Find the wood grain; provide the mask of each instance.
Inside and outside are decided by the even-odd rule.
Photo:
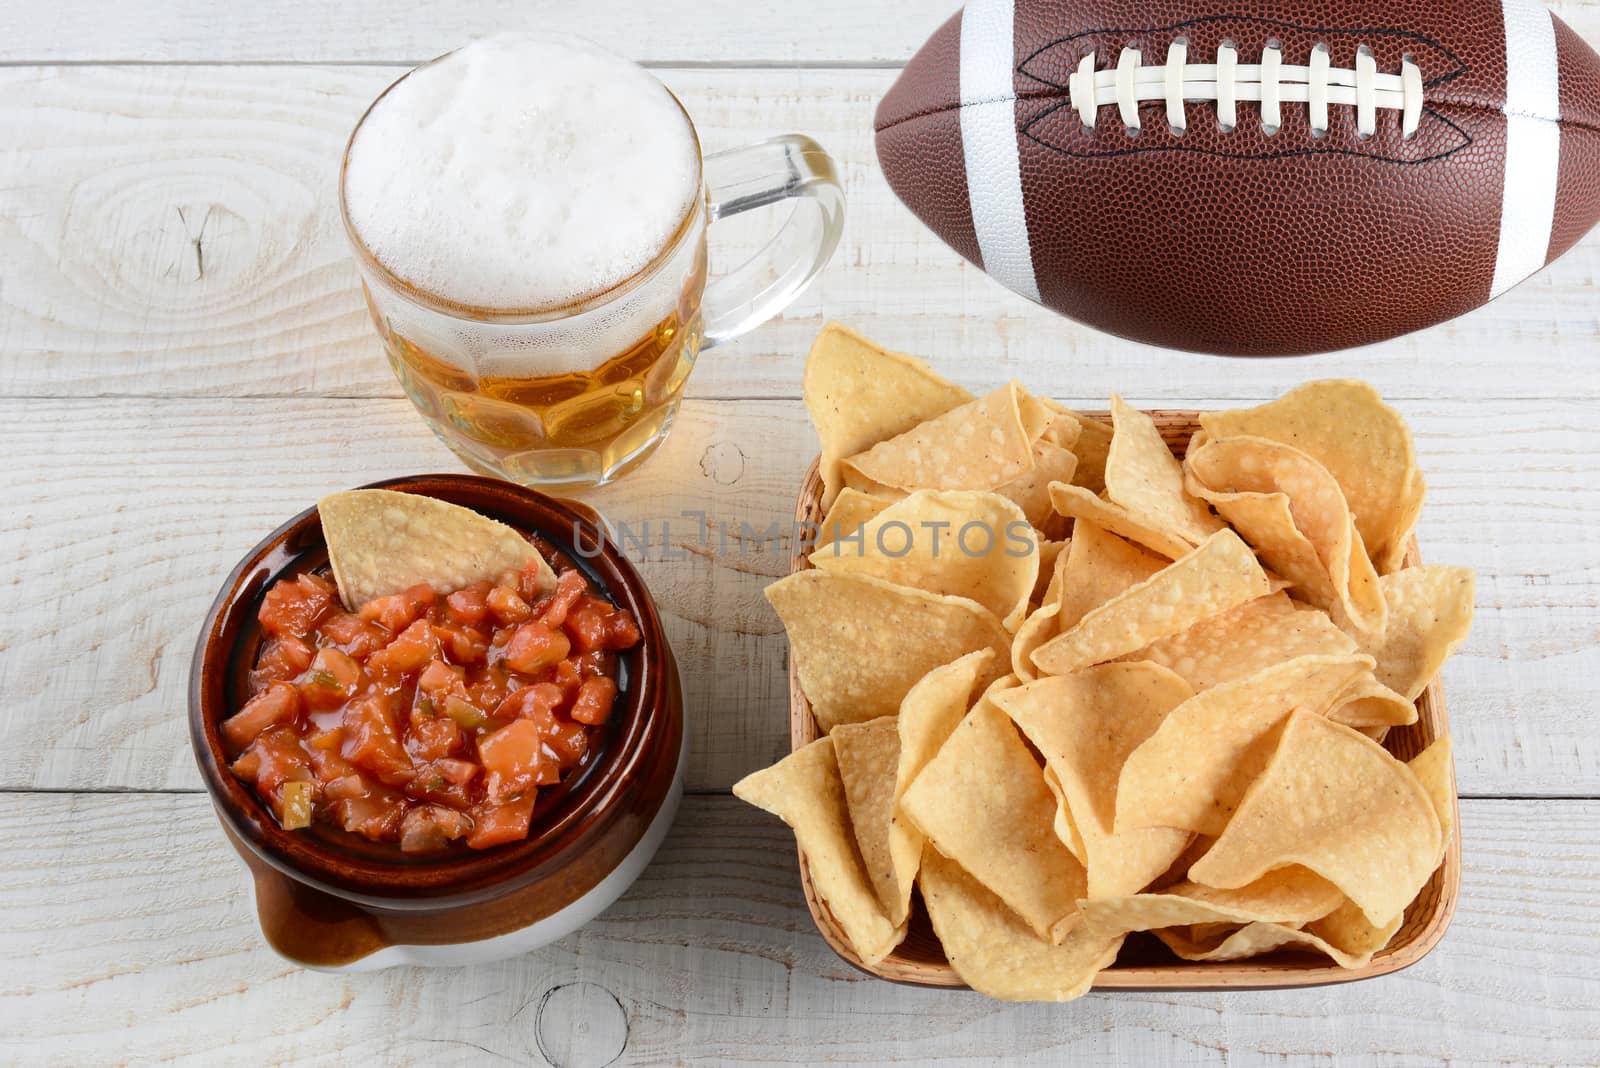
[[[459,0],[454,4],[402,7],[365,0],[336,4],[270,0],[241,6],[218,0],[108,7],[90,0],[66,0],[58,5],[30,4],[8,15],[0,45],[0,62],[366,62],[413,65],[483,34],[505,30],[582,34],[642,63],[827,65],[900,64],[960,5],[959,0],[914,0],[887,8],[838,0],[798,3],[775,0],[682,0],[643,7],[629,0],[594,0],[580,5],[556,0],[531,0],[513,5],[497,0]]]
[[[622,901],[580,933],[544,951],[498,965],[441,971],[401,969],[365,976],[329,976],[293,969],[270,954],[256,934],[237,866],[202,796],[0,796],[0,959],[0,1062],[68,1065],[172,1058],[205,1063],[417,1064],[542,1063],[537,1041],[549,993],[577,982],[612,993],[627,1017],[626,1064],[1062,1063],[1070,1058],[1131,1064],[1327,1063],[1336,1056],[1366,1063],[1559,1065],[1592,1062],[1600,1053],[1600,913],[1593,890],[1600,877],[1600,803],[1473,801],[1462,804],[1465,869],[1461,908],[1441,947],[1410,970],[1388,978],[1333,989],[1246,994],[1092,994],[1071,1007],[998,1004],[969,993],[911,989],[869,980],[834,956],[814,931],[800,895],[792,838],[782,825],[728,797],[691,798],[654,864]],[[614,1013],[596,1019],[614,1041]]]
[[[0,299],[0,396],[401,396],[366,317],[337,216],[335,173],[347,133],[367,102],[398,73],[394,69],[349,67],[90,67],[0,68],[0,126],[8,135],[0,161],[0,245],[6,265]],[[1451,324],[1368,349],[1300,360],[1229,361],[1162,351],[1118,340],[1048,313],[999,287],[948,249],[895,200],[875,165],[870,116],[893,70],[662,70],[699,121],[706,147],[714,151],[792,129],[813,134],[838,157],[848,199],[846,234],[832,264],[786,316],[699,362],[694,387],[702,397],[793,397],[809,342],[826,318],[844,318],[892,346],[919,353],[966,386],[988,388],[1011,376],[1089,404],[1121,389],[1161,407],[1184,407],[1202,396],[1238,399],[1276,395],[1310,377],[1357,376],[1397,398],[1600,398],[1600,375],[1592,367],[1600,320],[1592,287],[1600,268],[1600,235],[1494,304]],[[713,229],[714,263],[734,264],[752,252],[774,221],[754,212]]]
[[[469,0],[400,10],[382,0],[351,0],[338,4],[311,4],[289,0],[266,0],[242,6],[222,0],[186,0],[181,3],[106,5],[89,0],[60,0],[51,4],[29,4],[9,13],[0,41],[0,62],[90,61],[195,62],[417,62],[483,33],[512,29],[581,33],[639,61],[762,64],[816,63],[846,65],[903,63],[938,25],[960,6],[959,0],[910,0],[882,6],[843,0],[785,3],[778,0],[692,0],[656,5],[645,19],[639,6],[624,0],[598,0],[580,5],[544,0],[509,5],[499,0]],[[1593,0],[1556,0],[1548,5],[1589,40],[1600,38],[1600,4]]]
[[[195,788],[183,717],[189,660],[200,620],[227,571],[260,537],[326,492],[389,476],[462,468],[402,401],[308,399],[0,399],[13,482],[0,523],[0,650],[0,786],[62,789]],[[1600,793],[1600,643],[1600,429],[1591,402],[1415,402],[1400,405],[1415,429],[1432,489],[1420,536],[1428,560],[1478,568],[1480,609],[1474,634],[1445,672],[1464,795],[1579,795]],[[760,591],[785,570],[795,495],[817,445],[798,401],[728,401],[691,397],[671,439],[642,470],[591,498],[647,544],[628,546],[655,594],[683,670],[690,732],[692,790],[721,789],[787,751],[786,643]]]

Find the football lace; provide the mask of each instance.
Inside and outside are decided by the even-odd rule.
[[[1358,138],[1365,140],[1376,134],[1378,109],[1402,112],[1402,137],[1409,141],[1419,129],[1425,100],[1422,72],[1410,54],[1404,55],[1400,74],[1379,73],[1373,51],[1363,43],[1358,49],[1354,69],[1332,67],[1328,45],[1320,43],[1313,48],[1308,65],[1283,64],[1280,42],[1267,41],[1259,64],[1241,64],[1234,42],[1221,42],[1214,64],[1188,63],[1188,39],[1179,37],[1170,44],[1164,66],[1144,66],[1138,48],[1123,48],[1114,68],[1096,70],[1096,52],[1086,54],[1068,81],[1071,105],[1087,128],[1096,128],[1100,108],[1115,105],[1129,137],[1141,130],[1140,102],[1164,101],[1171,134],[1182,137],[1188,127],[1187,103],[1215,102],[1219,129],[1231,133],[1237,126],[1239,101],[1259,102],[1263,134],[1270,137],[1280,132],[1284,103],[1306,103],[1313,137],[1328,134],[1330,106],[1354,106]]]

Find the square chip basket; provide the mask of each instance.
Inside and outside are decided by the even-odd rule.
[[[1461,859],[1458,830],[1452,837],[1444,862],[1408,909],[1397,935],[1365,967],[1347,970],[1312,952],[1281,950],[1239,962],[1189,963],[1171,954],[1153,935],[1131,934],[1114,964],[1095,978],[1094,989],[1185,990],[1283,989],[1345,983],[1390,974],[1416,963],[1440,942],[1455,911],[1460,881]],[[854,967],[882,979],[911,985],[966,989],[965,985],[947,962],[921,902],[915,895],[908,936],[889,956],[872,966],[861,961],[816,893],[801,850],[800,873],[806,900],[819,932],[837,954]],[[1444,698],[1437,681],[1418,699],[1418,722],[1391,730],[1383,744],[1397,758],[1408,761],[1448,731]],[[790,749],[800,749],[821,735],[790,658]],[[1199,426],[1197,411],[1159,411],[1151,413],[1170,448],[1179,456]],[[814,461],[801,484],[796,511],[797,524],[822,524],[820,464]],[[790,573],[809,568],[803,547],[797,543],[791,562]],[[1403,562],[1409,568],[1422,562],[1414,539]],[[1451,796],[1456,797],[1454,771],[1451,767]],[[1108,413],[1087,413],[1096,418],[1109,419]]]

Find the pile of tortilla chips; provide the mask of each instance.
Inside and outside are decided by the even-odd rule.
[[[818,339],[805,374],[805,399],[821,436],[825,518],[807,568],[767,590],[789,634],[796,671],[824,737],[735,785],[735,793],[793,826],[817,893],[863,963],[881,962],[904,939],[916,891],[953,968],[971,988],[1003,1000],[1068,1000],[1084,993],[1133,932],[1151,932],[1180,960],[1229,961],[1270,952],[1317,954],[1349,969],[1366,965],[1398,932],[1405,912],[1445,857],[1455,809],[1448,737],[1404,764],[1381,745],[1387,731],[1416,722],[1418,698],[1468,633],[1474,577],[1459,567],[1401,567],[1424,494],[1409,433],[1397,413],[1361,382],[1313,382],[1255,410],[1208,413],[1180,461],[1149,416],[1113,398],[1111,426],[1010,385],[977,398],[912,360],[831,324]]]

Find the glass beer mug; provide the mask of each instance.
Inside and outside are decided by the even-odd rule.
[[[844,203],[831,158],[808,137],[790,135],[703,157],[692,122],[675,97],[649,73],[580,39],[503,35],[478,41],[411,71],[378,96],[351,134],[341,171],[340,204],[371,314],[394,372],[430,428],[470,466],[483,473],[534,486],[580,487],[607,483],[644,461],[669,431],[698,352],[753,329],[791,303],[830,258],[840,236]],[[706,228],[720,219],[789,199],[795,209],[761,250],[728,274],[708,279]]]

